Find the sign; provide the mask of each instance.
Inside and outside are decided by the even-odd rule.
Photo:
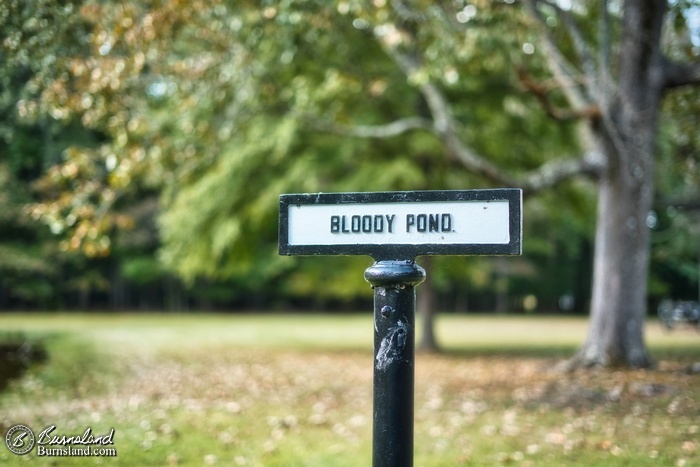
[[[297,194],[280,194],[279,231],[279,253],[287,255],[371,255],[376,262],[365,271],[365,278],[374,290],[374,364],[373,466],[413,466],[413,441],[415,334],[415,287],[425,279],[425,270],[412,260],[421,255],[517,255],[521,253],[522,220],[522,189],[494,189],[488,190]]]
[[[421,255],[519,255],[521,251],[522,217],[522,191],[518,189],[494,189],[490,190],[466,190],[354,193],[287,194],[280,196],[279,253],[286,255],[369,255],[378,260],[411,259]]]

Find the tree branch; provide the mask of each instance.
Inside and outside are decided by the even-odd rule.
[[[416,80],[420,83],[416,86],[426,102],[432,117],[432,124],[430,129],[445,146],[450,155],[460,162],[464,167],[473,172],[484,176],[492,181],[508,185],[515,185],[516,180],[506,172],[475,152],[465,144],[458,135],[458,125],[451,112],[448,101],[439,88],[428,78]],[[380,42],[385,51],[397,64],[409,78],[417,76],[420,71],[420,64],[418,60],[402,52],[393,44],[380,38]]]
[[[579,175],[597,176],[605,166],[606,162],[605,157],[602,153],[595,151],[591,151],[576,159],[555,159],[526,174],[522,177],[519,185],[527,195],[544,190]]]
[[[691,211],[700,211],[700,198],[685,198],[681,199],[667,198],[661,198],[659,201],[660,204],[664,206],[671,206],[683,208],[684,210]]]
[[[601,112],[599,106],[595,105],[590,105],[581,109],[563,109],[554,105],[549,97],[549,92],[554,88],[534,81],[523,67],[519,66],[516,71],[520,83],[529,91],[533,94],[543,107],[548,116],[558,121],[568,121],[582,119],[596,120],[601,118]]]
[[[544,31],[542,35],[542,42],[547,53],[546,56],[550,70],[557,81],[562,85],[562,89],[572,108],[573,114],[585,114],[594,111],[593,118],[601,120],[613,144],[619,149],[623,146],[618,130],[610,115],[610,110],[616,90],[616,85],[612,77],[610,59],[610,16],[608,12],[608,0],[603,0],[601,7],[600,35],[598,72],[600,73],[600,82],[595,84],[595,75],[588,76],[585,89],[581,89],[575,68],[566,58],[556,44],[555,39],[546,26],[546,21],[537,10],[537,4],[542,0],[526,0],[530,13],[540,24]],[[581,42],[577,47],[585,47],[581,53],[588,56],[588,46],[584,46],[583,36],[577,28],[569,29],[569,34],[577,34],[578,39],[571,37],[576,42]],[[596,171],[605,166],[601,163],[592,163]],[[624,155],[625,151],[621,149],[618,153]],[[590,67],[595,68],[591,58]],[[584,161],[589,158],[585,157],[580,160]]]
[[[598,95],[597,84],[595,83],[596,67],[592,52],[585,39],[578,25],[575,20],[569,12],[565,11],[555,3],[546,3],[554,9],[563,24],[571,37],[579,62],[584,73],[588,78],[588,87],[590,95]]]
[[[598,101],[601,106],[607,109],[610,104],[612,93],[611,52],[610,25],[610,15],[608,9],[608,0],[602,0],[600,7],[599,32],[599,61],[598,66],[599,86],[600,92],[598,96]]]
[[[697,62],[689,64],[682,64],[670,61],[669,59],[665,59],[664,64],[664,88],[665,90],[688,85],[696,85],[700,84],[700,62]]]
[[[565,95],[573,108],[583,108],[588,107],[591,103],[589,98],[579,90],[579,81],[575,78],[579,73],[575,72],[575,67],[568,61],[558,48],[552,35],[546,25],[546,21],[538,11],[536,6],[537,0],[527,0],[527,4],[529,8],[531,15],[543,28],[542,41],[542,45],[545,50],[544,55],[554,78],[558,81]]]
[[[379,125],[361,125],[349,126],[315,122],[314,126],[320,130],[334,133],[363,138],[372,138],[381,139],[394,137],[412,131],[421,129],[431,131],[433,126],[432,122],[428,119],[417,117],[407,117],[390,123]]]
[[[395,62],[408,78],[415,80],[417,88],[425,100],[432,118],[429,129],[444,145],[450,156],[462,164],[469,171],[483,176],[494,182],[508,186],[521,187],[525,193],[531,194],[550,187],[578,175],[595,175],[605,166],[605,156],[597,152],[590,152],[577,159],[560,159],[554,160],[526,174],[515,176],[476,152],[461,140],[458,129],[459,125],[452,114],[449,102],[439,87],[427,77],[421,75],[421,63],[415,50],[410,54],[400,50],[397,42],[378,36],[379,43],[388,55]],[[426,128],[427,120],[417,119],[415,127]]]

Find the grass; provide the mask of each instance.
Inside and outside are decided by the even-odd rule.
[[[98,435],[113,429],[117,458],[38,457],[35,452],[21,458],[0,447],[0,463],[11,465],[96,465],[153,465],[362,466],[371,464],[372,399],[372,320],[370,314],[340,315],[251,314],[247,315],[179,314],[0,314],[0,330],[20,332],[44,343],[50,360],[34,368],[0,395],[0,424],[3,432],[20,422],[38,431],[55,424],[57,434],[82,434],[88,426]],[[586,322],[583,318],[443,315],[438,322],[437,333],[446,353],[416,356],[415,466],[496,465],[700,465],[700,375],[687,373],[689,365],[700,360],[700,334],[687,328],[667,333],[653,320],[647,327],[648,346],[659,363],[657,370],[560,373],[549,371],[558,361],[570,355],[585,337]]]

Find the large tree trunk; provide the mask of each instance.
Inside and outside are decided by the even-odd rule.
[[[604,112],[607,118],[593,129],[597,147],[606,154],[608,163],[600,178],[594,268],[594,276],[589,333],[585,342],[574,361],[585,365],[646,367],[652,365],[644,341],[644,321],[647,310],[647,284],[649,256],[649,233],[646,220],[652,205],[654,176],[653,155],[655,151],[658,119],[663,88],[663,57],[660,50],[661,29],[666,6],[666,0],[629,0],[624,3],[623,36],[618,83]]]
[[[619,173],[609,175],[600,181],[594,265],[594,277],[589,330],[588,336],[578,356],[579,361],[587,366],[619,366],[648,367],[651,362],[644,343],[644,320],[647,308],[646,299],[649,250],[649,234],[646,222],[646,217],[651,207],[652,179],[650,174],[637,183],[632,183]]]

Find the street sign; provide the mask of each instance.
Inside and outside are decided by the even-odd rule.
[[[413,444],[415,333],[415,289],[425,278],[425,270],[416,263],[415,258],[421,255],[521,255],[522,217],[522,189],[493,189],[489,190],[348,193],[280,194],[279,233],[279,253],[286,255],[371,255],[376,262],[365,271],[365,278],[374,290],[374,348],[373,467],[413,467]]]
[[[280,195],[279,253],[286,255],[369,255],[378,260],[414,258],[421,255],[519,255],[521,251],[521,230],[522,191],[518,189],[493,189],[489,190],[468,190],[350,193],[290,194]]]

